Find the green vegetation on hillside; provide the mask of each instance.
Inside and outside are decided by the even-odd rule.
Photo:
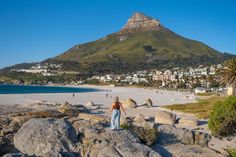
[[[200,42],[184,38],[166,29],[161,30],[143,31],[139,32],[122,34],[118,33],[112,34],[105,37],[101,39],[91,42],[85,44],[77,45],[70,49],[66,52],[54,58],[50,59],[46,61],[71,61],[79,63],[79,69],[82,71],[90,71],[107,72],[111,71],[116,72],[132,71],[137,70],[162,67],[169,66],[183,66],[205,64],[219,63],[223,61],[230,56],[221,53]]]

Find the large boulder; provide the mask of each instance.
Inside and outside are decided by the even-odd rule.
[[[90,101],[86,103],[85,106],[90,109],[97,109],[101,107],[99,106],[94,104],[94,102]]]
[[[198,120],[196,117],[192,116],[193,117],[183,117],[179,119],[179,124],[185,126],[193,126],[193,127],[197,126],[199,121]]]
[[[8,153],[2,156],[3,157],[28,157],[30,156],[20,153]]]
[[[63,102],[57,110],[62,113],[68,116],[78,116],[79,112],[79,111],[76,106],[74,106],[71,104],[67,102],[64,102],[64,104]]]
[[[87,139],[86,136],[83,142],[87,144],[82,147],[81,152],[83,152],[82,156],[87,156],[102,157],[106,156],[123,157],[131,157],[135,156],[140,157],[160,157],[159,153],[158,153],[154,151],[149,147],[140,143],[140,140],[128,130],[112,131],[106,130],[106,131],[93,137],[94,138]]]
[[[105,129],[101,123],[98,123],[94,121],[88,120],[76,120],[78,121],[74,121],[73,124],[72,124],[76,131],[77,135],[82,134],[87,138],[91,138],[95,137],[102,132],[106,131],[105,130]]]
[[[150,107],[148,108],[153,107],[153,103],[151,99],[149,98],[142,104],[145,106]]]
[[[140,124],[144,122],[146,122],[145,117],[145,116],[141,114],[137,114],[133,120],[134,122]]]
[[[162,124],[169,124],[171,125],[175,123],[176,119],[176,115],[170,112],[166,111],[158,110],[160,111],[157,111],[155,118],[155,123]]]
[[[171,144],[162,146],[155,144],[152,148],[157,151],[164,157],[199,157],[224,157],[224,155],[218,153],[213,150],[206,147],[201,147],[193,145],[185,145],[178,143],[173,143],[175,144]]]
[[[186,129],[180,128],[176,128],[175,126],[171,125],[159,125],[161,126],[157,126],[159,134],[157,141],[157,143],[162,144],[170,144],[178,142],[185,144],[194,144],[194,136],[192,132]]]
[[[179,143],[193,145],[197,145],[203,147],[208,146],[209,141],[211,140],[211,136],[209,134],[205,133],[197,132],[185,129],[186,128],[176,128],[175,126],[171,125],[163,125],[157,126],[157,125],[153,127],[157,127],[158,129],[159,134],[158,135],[157,143],[162,144],[168,144]]]
[[[121,102],[123,106],[123,107],[128,108],[136,108],[137,107],[137,103],[132,99],[130,98],[122,101]]]
[[[22,125],[18,132],[14,135],[14,143],[15,147],[23,153],[30,155],[43,156],[48,153],[53,152],[66,152],[70,151],[74,149],[74,146],[77,141],[76,131],[75,130],[71,124],[67,121],[63,120],[47,119],[37,118],[39,119],[31,119]]]
[[[150,122],[149,123],[146,119],[150,117],[145,117],[145,116],[141,114],[137,114],[134,118],[133,120],[133,124],[144,128],[150,128],[151,127],[152,128],[154,124]]]

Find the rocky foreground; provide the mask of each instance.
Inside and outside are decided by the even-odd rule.
[[[180,157],[198,156],[209,157],[218,157],[225,156],[209,148],[208,144],[211,139],[210,134],[180,128],[176,128],[173,124],[174,115],[164,111],[157,114],[154,121],[150,118],[139,115],[135,117],[130,117],[121,122],[124,129],[117,131],[110,131],[109,126],[109,118],[101,115],[91,113],[90,110],[82,105],[72,105],[65,103],[49,109],[33,110],[25,110],[21,113],[9,114],[1,117],[0,122],[0,155],[5,157],[24,156],[32,156],[55,157],[59,156],[80,157],[134,157],[158,157],[162,156],[167,157],[171,156]],[[182,122],[194,122],[195,121],[191,119],[183,119]]]

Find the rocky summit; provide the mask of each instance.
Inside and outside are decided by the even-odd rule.
[[[159,30],[158,29],[162,28],[159,20],[155,19],[152,18],[147,16],[142,13],[136,12],[138,13],[134,13],[132,17],[130,17],[125,25],[120,32],[122,33],[136,31],[155,30]]]

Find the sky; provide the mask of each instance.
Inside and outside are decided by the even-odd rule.
[[[61,54],[76,44],[84,43],[95,40],[120,30],[134,12],[141,12],[151,17],[159,19],[161,24],[178,34],[188,38],[200,41],[208,45],[221,52],[226,52],[236,54],[236,0],[0,0],[0,68],[19,63],[28,62],[37,62]]]

